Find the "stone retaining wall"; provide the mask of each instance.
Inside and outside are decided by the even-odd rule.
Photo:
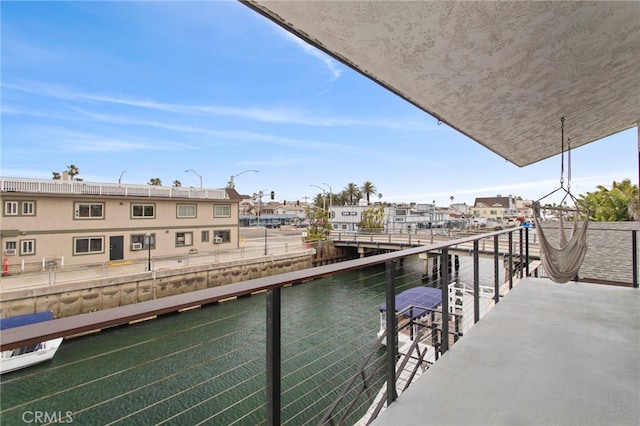
[[[87,281],[81,281],[19,289],[3,292],[0,304],[0,318],[37,312],[52,311],[55,318],[67,317],[189,292],[308,268],[312,267],[312,255],[308,254],[271,256],[268,260],[252,259],[234,261],[216,265],[199,265],[182,268],[154,271],[152,276],[148,273],[142,273],[104,278]]]

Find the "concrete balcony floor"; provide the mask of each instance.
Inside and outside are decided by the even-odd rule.
[[[374,421],[373,425],[507,425],[530,424],[565,425],[640,425],[640,293],[638,289],[574,282],[556,284],[547,279],[525,278],[433,366]]]

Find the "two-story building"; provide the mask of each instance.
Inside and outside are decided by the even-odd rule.
[[[10,263],[64,260],[65,265],[124,260],[152,256],[167,256],[224,248],[238,248],[238,222],[240,197],[234,188],[218,189],[172,187],[63,180],[47,180],[12,178],[0,178],[0,197],[2,204],[2,222],[0,228],[0,241],[3,256]]]
[[[491,220],[504,220],[515,219],[517,215],[516,202],[515,198],[510,195],[506,197],[499,195],[495,197],[480,197],[476,198],[472,210],[472,214],[477,218],[483,218]]]

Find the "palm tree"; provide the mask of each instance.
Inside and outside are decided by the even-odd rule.
[[[151,178],[148,184],[154,186],[162,186],[162,182],[160,178]]]
[[[61,174],[58,172],[52,172],[53,177],[51,178],[54,180],[60,180],[61,178]]]
[[[377,191],[375,187],[370,181],[365,181],[367,182],[364,182],[361,188],[361,193],[366,196],[368,206],[370,203],[370,196],[377,193]]]
[[[67,172],[68,174],[71,178],[71,180],[74,180],[74,177],[79,174],[79,170],[78,167],[72,164],[68,166],[67,167]]]
[[[619,183],[614,181],[610,190],[601,185],[597,186],[598,191],[594,192],[589,192],[585,195],[580,194],[580,200],[589,210],[591,219],[597,221],[633,221],[638,220],[639,204],[639,193],[637,185],[633,185],[628,178]]]
[[[354,183],[348,183],[344,190],[346,196],[349,202],[349,205],[354,205],[354,198],[357,200],[360,196],[360,192],[357,185]]]
[[[180,181],[178,180],[174,180],[173,183],[173,187],[181,187],[182,185]]]

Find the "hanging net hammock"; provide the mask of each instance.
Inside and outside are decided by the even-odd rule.
[[[590,213],[570,192],[570,146],[568,150],[568,179],[567,188],[564,187],[564,118],[562,118],[562,153],[560,187],[533,203],[535,224],[539,237],[541,261],[547,276],[556,283],[565,283],[577,277],[578,272],[583,262],[587,248],[586,239]],[[541,226],[550,211],[554,220],[558,219],[558,245],[552,244]],[[541,207],[540,201],[559,191],[563,191],[564,195],[559,204],[553,207]],[[573,222],[568,240],[566,235],[564,222],[567,220]],[[569,201],[573,203],[573,207],[566,206]]]

